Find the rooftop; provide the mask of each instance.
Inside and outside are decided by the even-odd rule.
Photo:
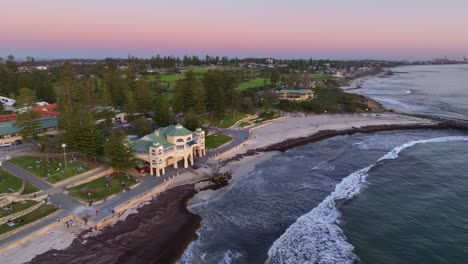
[[[186,136],[193,135],[193,132],[192,132],[181,125],[171,125],[171,126],[160,128],[154,132],[159,132],[159,135],[156,135],[156,133],[152,133],[145,136],[140,139],[133,142],[132,148],[137,151],[147,151],[151,146],[160,144],[164,148],[168,148],[174,145],[167,140],[167,136]]]
[[[305,89],[282,89],[279,91],[276,92],[279,93],[287,93],[304,94],[312,94],[313,92],[313,91]]]
[[[20,129],[18,128],[20,127],[15,126],[16,122],[12,121],[8,122],[6,122],[0,123],[0,136],[18,133]],[[41,118],[38,118],[39,121],[39,125],[40,129],[44,129],[57,127],[58,125],[58,118],[56,117],[45,117]]]

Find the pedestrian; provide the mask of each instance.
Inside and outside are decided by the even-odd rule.
[[[66,223],[67,228],[69,228],[70,225],[68,220]]]
[[[99,213],[99,210],[96,210],[96,215],[100,214]]]

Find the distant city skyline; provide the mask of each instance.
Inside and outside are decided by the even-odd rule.
[[[180,56],[184,55],[246,57],[355,59],[426,60],[446,56],[455,59],[461,59],[468,54],[468,19],[466,15],[468,1],[458,0],[394,1],[356,0],[351,1],[337,0],[320,1],[294,0],[289,1],[267,0],[243,1],[239,0],[162,1],[138,0],[133,1],[115,0],[94,1],[90,0],[73,1],[47,0],[40,1],[26,0],[16,0],[2,3],[2,15],[0,19],[0,57],[6,57],[9,53],[19,58],[30,56],[44,59],[125,57],[129,54],[139,57],[150,57],[157,54]]]

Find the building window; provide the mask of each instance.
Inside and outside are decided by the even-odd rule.
[[[191,137],[190,137],[186,140],[189,141],[191,140]]]
[[[177,147],[176,145],[176,150],[184,150],[184,145],[178,145]]]
[[[161,163],[163,162],[161,158],[159,161],[159,164],[163,164]]]
[[[184,140],[183,139],[179,139],[175,142],[184,142]]]

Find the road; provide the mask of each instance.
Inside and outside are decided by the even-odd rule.
[[[161,184],[177,173],[183,173],[193,168],[183,169],[166,168],[166,174],[160,177],[149,176],[141,177],[141,184],[134,188],[121,193],[110,199],[100,204],[89,206],[62,192],[64,186],[54,187],[50,184],[20,168],[6,161],[1,164],[5,170],[31,183],[41,189],[42,193],[49,193],[48,201],[62,210],[55,217],[48,217],[27,229],[4,240],[0,241],[0,247],[28,235],[53,222],[58,218],[62,218],[70,214],[73,214],[99,221],[107,217],[112,214],[114,208],[144,193]],[[217,132],[223,133],[233,137],[233,141],[226,145],[216,150],[208,150],[206,156],[195,159],[195,166],[201,166],[212,157],[244,142],[249,135],[248,130],[242,129],[217,129]],[[96,216],[96,211],[100,212]],[[24,148],[23,151],[28,148]],[[95,172],[100,173],[101,171]]]

